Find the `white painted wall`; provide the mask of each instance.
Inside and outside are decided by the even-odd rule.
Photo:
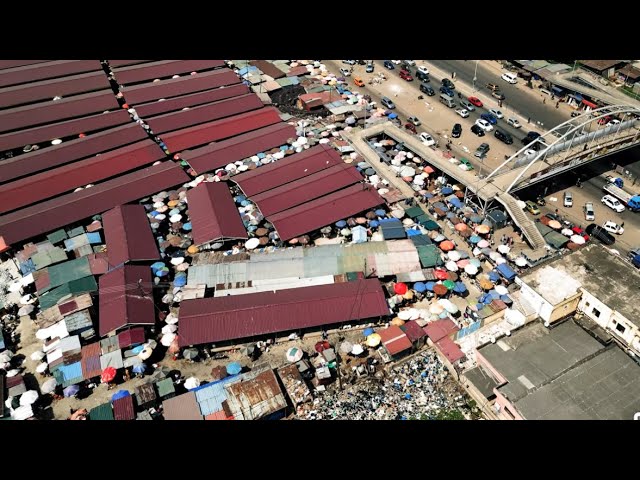
[[[536,314],[545,321],[549,321],[553,310],[553,306],[534,290],[521,280],[520,277],[516,277],[516,283],[520,285],[521,289],[521,296],[536,310]]]

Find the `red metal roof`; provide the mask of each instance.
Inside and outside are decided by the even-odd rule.
[[[294,207],[323,196],[363,180],[362,175],[352,166],[342,163],[296,181],[271,190],[252,197],[252,201],[256,203],[264,216],[272,215]]]
[[[255,66],[259,69],[265,74],[275,79],[281,78],[285,76],[286,74],[272,63],[265,60],[253,60],[249,62],[250,65]]]
[[[409,321],[400,327],[401,329],[407,336],[411,342],[415,342],[421,338],[425,337],[426,335],[425,331],[414,321]]]
[[[234,419],[233,415],[229,417],[227,417],[227,415],[224,410],[220,410],[218,411],[213,413],[205,416],[203,420],[218,420],[216,421],[225,420],[234,420]]]
[[[450,337],[445,337],[436,342],[436,346],[447,359],[452,363],[453,363],[465,357],[465,355],[460,348]]]
[[[102,113],[72,120],[21,130],[11,133],[0,135],[0,151],[23,147],[27,145],[34,144],[75,135],[82,133],[88,134],[91,132],[129,123],[131,119],[127,111],[122,109],[106,113]]]
[[[119,347],[122,349],[134,345],[140,344],[145,342],[145,332],[143,327],[136,327],[121,332],[117,335],[118,339]]]
[[[45,170],[67,164],[74,161],[101,153],[145,139],[149,140],[145,130],[136,124],[130,124],[77,139],[44,149],[35,151],[6,160],[0,163],[0,181],[4,182]]]
[[[58,60],[47,62],[15,67],[10,69],[0,70],[0,87],[3,87],[59,77],[68,76],[83,73],[100,71],[104,75],[101,64],[99,60]]]
[[[112,402],[113,407],[114,419],[117,420],[135,420],[135,414],[134,409],[133,398],[130,394],[128,396],[120,398]]]
[[[404,332],[397,326],[392,325],[387,328],[380,330],[377,332],[380,336],[383,344],[391,356],[399,353],[412,348],[412,343]]]
[[[164,400],[162,405],[163,409],[163,416],[165,420],[203,420],[203,418],[199,405],[197,401],[195,392],[191,391],[184,394],[168,399]]]
[[[112,67],[117,81],[121,86],[153,79],[167,77],[177,74],[189,73],[193,71],[197,72],[207,70],[224,66],[224,60],[164,60],[140,65],[121,67]]]
[[[355,215],[365,210],[384,203],[384,200],[371,185],[358,184],[319,198],[268,217],[269,221],[273,224],[280,238],[284,241],[331,224],[336,221]]]
[[[17,67],[21,66],[47,62],[52,60],[0,60],[0,70]]]
[[[257,109],[262,108],[264,104],[256,94],[250,93],[244,95],[190,108],[187,110],[171,113],[152,118],[147,121],[154,133],[159,134],[202,123],[227,117]]]
[[[234,84],[240,83],[239,77],[232,71],[226,68],[191,76],[191,75],[184,77],[128,87],[123,91],[124,97],[129,105],[135,105],[163,98],[168,98],[197,92]]]
[[[81,365],[84,379],[89,379],[101,375],[101,362],[100,364],[101,349],[99,341],[85,346],[81,349]]]
[[[56,101],[52,101],[0,111],[0,133],[59,121],[72,118],[120,108],[112,90],[104,90],[97,92],[81,95]]]
[[[91,188],[61,196],[17,211],[0,217],[0,245],[4,243],[10,245],[53,230],[103,212],[118,205],[130,202],[173,186],[190,181],[189,176],[175,162],[164,162],[158,165],[139,170],[102,183]]]
[[[103,70],[99,71],[57,79],[40,81],[17,86],[7,87],[0,89],[0,108],[4,108],[52,99],[56,96],[67,96],[90,92],[110,88],[110,84]]]
[[[227,184],[222,182],[206,182],[188,191],[187,198],[192,226],[194,243],[199,245],[222,239],[247,239],[248,236]]]
[[[151,62],[154,60],[108,60],[109,65],[114,69],[120,67],[125,67],[130,65],[134,65],[144,63]]]
[[[153,116],[172,111],[180,110],[186,107],[191,107],[241,95],[245,94],[249,92],[249,87],[243,84],[228,86],[187,95],[176,97],[161,101],[157,101],[136,105],[136,110],[139,115],[146,119]]]
[[[380,283],[376,278],[357,281],[281,290],[223,297],[186,300],[181,303],[180,318],[179,342],[181,346],[191,345],[239,339],[267,334],[301,329],[387,315],[389,311]]]
[[[149,266],[131,265],[125,265],[102,275],[99,279],[99,335],[103,336],[126,325],[139,324],[146,324],[153,325],[155,321],[155,313],[153,299],[151,270]]]
[[[262,128],[225,140],[218,142],[213,145],[183,152],[181,157],[187,161],[198,175],[213,170],[271,148],[282,145],[290,138],[295,137],[295,127],[284,123],[280,123]]]
[[[106,252],[99,252],[101,253],[92,254],[87,256],[89,261],[90,270],[93,275],[101,275],[107,272],[109,266]]]
[[[153,260],[160,259],[160,254],[144,208],[141,204],[119,205],[104,213],[102,217],[109,263],[113,267],[130,261]]]
[[[100,181],[166,158],[164,153],[156,143],[147,138],[146,140],[77,162],[20,179],[0,186],[0,213],[4,213],[42,201],[73,190],[91,183]]]
[[[321,144],[304,151],[254,170],[248,171],[234,176],[233,181],[238,184],[247,196],[253,196],[307,176],[336,165],[344,163],[337,151],[330,147]]]
[[[282,122],[278,112],[274,107],[267,107],[213,122],[211,122],[165,134],[161,137],[172,152],[179,152],[188,148],[192,148],[209,143],[238,135],[260,128]]]
[[[424,331],[434,343],[440,340],[445,337],[447,337],[453,333],[458,331],[460,329],[455,324],[450,318],[444,318],[446,319],[441,319],[431,322],[423,328]]]

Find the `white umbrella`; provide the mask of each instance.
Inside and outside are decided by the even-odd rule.
[[[576,244],[581,245],[585,243],[585,238],[580,235],[572,235],[570,238],[571,241]]]
[[[393,209],[391,212],[391,214],[394,218],[401,219],[405,214],[404,210],[400,209]]]
[[[37,400],[39,396],[38,392],[35,390],[28,390],[21,395],[20,400],[20,404],[21,406],[34,404]]]
[[[34,352],[30,355],[30,358],[35,361],[39,361],[43,359],[46,355],[43,351],[39,350]]]
[[[33,305],[29,304],[22,307],[18,310],[18,315],[21,316],[26,316],[30,314],[34,311],[35,307]]]
[[[20,370],[18,369],[11,369],[13,370],[9,370],[6,374],[7,377],[13,377],[19,374],[20,372]]]
[[[161,221],[165,219],[166,219],[166,215],[161,213],[161,214],[155,216],[155,220]]]
[[[179,318],[175,314],[171,313],[166,317],[165,322],[170,325],[174,325],[178,323]]]
[[[410,226],[414,224],[415,223],[413,219],[409,218],[404,218],[402,222],[404,226]]]
[[[250,250],[254,249],[259,246],[260,242],[261,241],[257,238],[250,238],[245,244],[245,248],[249,249]]]
[[[178,214],[175,214],[170,216],[169,221],[172,223],[180,222],[182,219],[182,215]]]
[[[458,312],[459,310],[457,306],[450,301],[446,299],[441,299],[437,302],[448,312],[454,314]]]
[[[408,310],[401,310],[398,314],[398,318],[400,318],[402,320],[409,320],[411,316],[411,312]]]
[[[429,309],[429,313],[438,315],[443,312],[445,308],[444,307],[442,304],[438,303],[433,303],[435,304],[430,305]]]
[[[357,355],[355,356],[362,354],[364,351],[363,347],[359,344],[354,344],[356,345],[353,345],[351,352],[352,355]]]
[[[507,261],[504,257],[500,257],[496,259],[495,258],[495,263],[498,265],[508,262]]]
[[[573,235],[574,235],[574,231],[568,228],[565,228],[561,230],[561,234],[562,234],[569,237]]]
[[[166,334],[173,333],[177,331],[177,326],[175,325],[166,325],[161,329],[162,334]]]
[[[38,365],[36,368],[36,372],[39,373],[44,373],[48,368],[48,363],[44,362],[43,362],[39,364]]]
[[[5,350],[4,352],[0,353],[0,362],[9,362],[14,355],[14,353],[13,352],[9,350]]]
[[[506,254],[510,252],[510,247],[506,245],[499,245],[497,249],[500,253]]]
[[[169,347],[173,341],[176,337],[176,335],[172,333],[168,334],[164,334],[160,341],[160,343],[164,346]]]
[[[158,201],[153,204],[154,209],[155,208],[159,208],[164,206],[164,203],[162,201]]]
[[[28,305],[34,302],[36,300],[30,295],[32,294],[26,294],[28,295],[24,295],[20,300],[20,304],[24,305]]]
[[[302,349],[296,347],[292,347],[287,350],[285,355],[287,360],[290,362],[297,362],[303,358],[304,352]]]
[[[200,385],[200,381],[195,377],[190,377],[185,381],[184,386],[187,390],[191,390],[196,388]]]
[[[151,348],[147,347],[145,347],[138,355],[139,358],[144,361],[151,357],[153,351]]]
[[[339,352],[343,354],[347,354],[350,353],[353,347],[353,345],[352,343],[348,341],[343,341],[345,342],[342,342],[339,348]]]
[[[472,251],[472,252],[474,256],[478,256],[481,252],[481,249],[477,247],[475,247]]]
[[[498,252],[492,251],[489,255],[490,258],[495,261],[499,258],[503,258],[502,257]]]
[[[501,295],[506,295],[508,294],[508,290],[505,286],[501,285],[497,285],[495,288],[496,292]]]
[[[14,420],[25,420],[33,416],[33,411],[30,405],[23,405],[13,411],[11,415]]]
[[[415,174],[416,173],[414,168],[410,167],[405,167],[400,171],[400,175],[403,177],[413,177]]]
[[[471,264],[467,264],[464,268],[464,270],[467,274],[472,275],[474,275],[478,273],[478,269],[475,265]]]
[[[517,257],[515,260],[515,264],[520,267],[523,267],[527,265],[527,262],[525,258],[523,257]]]
[[[9,292],[15,293],[20,291],[22,287],[22,283],[21,281],[17,281],[10,284],[8,288]]]
[[[50,378],[47,380],[42,384],[40,389],[43,394],[48,394],[54,392],[58,384],[55,378]]]
[[[175,266],[179,265],[184,262],[184,257],[175,257],[171,259],[170,263]]]
[[[447,255],[450,260],[456,262],[459,260],[460,260],[461,256],[459,252],[455,250],[454,250],[447,252]]]
[[[167,294],[163,296],[161,300],[163,303],[168,304],[173,302],[174,298],[173,294]]]
[[[454,272],[458,270],[458,268],[457,264],[453,261],[450,261],[445,264],[446,269],[450,271]]]
[[[339,232],[344,236],[348,236],[352,235],[352,231],[348,228],[344,228]]]

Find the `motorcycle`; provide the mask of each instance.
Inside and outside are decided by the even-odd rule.
[[[542,197],[540,195],[537,199],[537,204],[540,206],[545,206],[546,204],[546,200]]]

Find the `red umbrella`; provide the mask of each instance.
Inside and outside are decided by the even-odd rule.
[[[319,353],[321,353],[323,351],[331,348],[331,346],[328,341],[324,340],[326,341],[320,341],[315,344],[315,350]]]
[[[448,240],[446,240],[441,243],[440,243],[439,247],[444,251],[449,251],[455,249],[455,247],[454,243]]]
[[[448,290],[444,285],[440,284],[436,284],[434,287],[434,293],[439,296],[442,296],[447,294]]]
[[[395,293],[399,295],[403,295],[408,291],[408,287],[407,286],[405,283],[399,282],[394,285],[394,289]]]
[[[434,272],[436,279],[441,280],[446,280],[448,277],[448,272],[442,269],[435,269]]]
[[[114,380],[114,379],[116,375],[116,369],[112,366],[108,367],[104,370],[103,371],[101,375],[101,381],[104,383],[108,383]]]

